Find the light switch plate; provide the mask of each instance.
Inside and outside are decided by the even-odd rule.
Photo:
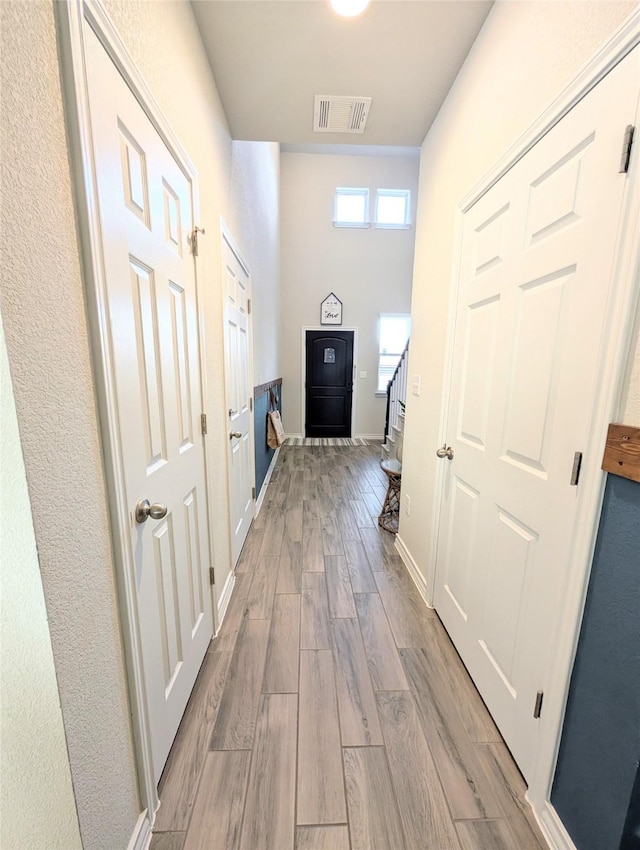
[[[368,376],[368,372],[366,371],[360,371],[359,375],[361,379],[366,379]]]
[[[412,379],[412,392],[414,396],[419,396],[421,389],[421,375],[414,375]]]

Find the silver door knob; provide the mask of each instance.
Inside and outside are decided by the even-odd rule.
[[[436,452],[437,458],[446,458],[452,460],[454,456],[454,452],[453,448],[445,443],[442,448],[438,449]]]
[[[231,432],[230,433],[230,440],[234,439],[235,438],[241,438],[242,436],[242,432],[237,431],[233,431]]]
[[[163,519],[167,514],[167,506],[162,503],[158,503],[150,504],[149,500],[143,499],[136,504],[135,511],[135,516],[136,522],[140,524],[146,522],[149,516],[153,519],[158,520]]]

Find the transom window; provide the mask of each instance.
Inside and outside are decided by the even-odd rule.
[[[379,189],[376,194],[375,227],[407,229],[410,224],[410,190],[401,190]]]
[[[392,378],[410,335],[410,314],[380,314],[379,325],[379,355],[377,392],[386,394],[388,381]]]
[[[365,188],[340,188],[336,188],[335,200],[334,225],[344,227],[369,227],[369,190]]]

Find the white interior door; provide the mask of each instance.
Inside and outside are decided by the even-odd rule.
[[[124,474],[124,492],[131,518],[130,537],[141,639],[146,697],[155,779],[159,778],[213,631],[211,595],[208,582],[209,562],[203,439],[200,431],[201,393],[195,270],[189,239],[192,227],[192,187],[94,35],[87,30],[87,59],[97,196],[101,222],[108,309],[105,320],[115,371],[115,390]],[[138,522],[135,517],[136,504],[143,499],[166,505],[165,517]]]
[[[604,331],[624,189],[631,176],[618,173],[624,129],[635,117],[639,84],[636,49],[465,214],[447,436],[454,453],[446,468],[438,545],[435,606],[526,778],[530,775],[536,750],[538,722],[533,715],[537,692],[544,691],[563,581],[576,529],[578,488],[570,483],[575,452],[583,451],[596,398],[599,359],[606,342]],[[585,457],[582,463],[599,465],[601,457]]]
[[[254,515],[254,458],[252,432],[252,397],[251,336],[250,313],[251,281],[248,272],[223,234],[222,245],[224,307],[224,340],[226,383],[226,404],[228,416],[228,479],[232,564],[235,568]]]

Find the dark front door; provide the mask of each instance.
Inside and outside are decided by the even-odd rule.
[[[306,331],[306,413],[305,436],[310,437],[351,437],[352,390],[353,384],[353,331]]]

